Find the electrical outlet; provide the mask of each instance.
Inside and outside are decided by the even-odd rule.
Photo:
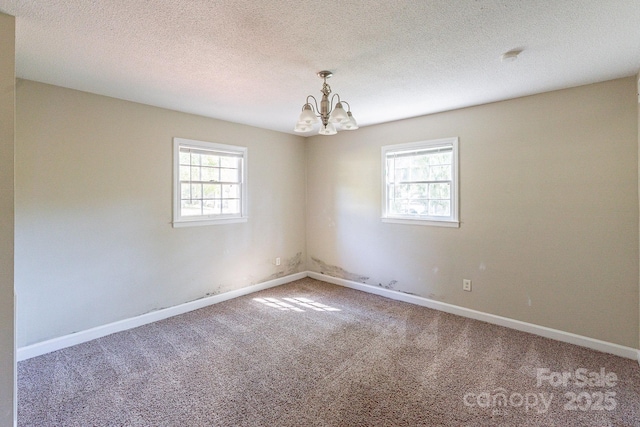
[[[280,266],[281,264],[281,258],[279,257],[278,256],[275,260],[275,264],[276,266]]]
[[[466,291],[471,292],[472,290],[472,281],[469,279],[463,279],[463,290]]]

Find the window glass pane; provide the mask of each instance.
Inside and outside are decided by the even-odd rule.
[[[409,187],[408,197],[411,199],[425,199],[428,197],[427,190],[427,184],[411,184],[407,186]]]
[[[410,185],[408,184],[399,184],[395,186],[395,198],[408,198],[410,193]]]
[[[425,200],[411,200],[407,207],[407,213],[411,215],[422,215],[427,213],[428,209],[428,202]]]
[[[180,187],[181,187],[181,199],[188,199],[191,197],[190,194],[190,184],[188,183],[182,183]]]
[[[238,168],[239,166],[239,158],[237,157],[229,157],[221,156],[220,159],[220,166],[226,168]]]
[[[222,185],[222,193],[224,198],[239,198],[240,194],[240,187],[237,183],[233,185]]]
[[[181,166],[180,165],[179,170],[180,178],[179,176],[180,181],[186,181],[190,180],[190,167],[188,166]]]
[[[230,214],[239,213],[239,200],[223,200],[222,205],[222,213],[225,214]]]
[[[181,216],[191,216],[202,215],[202,202],[199,200],[195,200],[191,201],[187,200],[183,200],[181,203]]]
[[[408,179],[408,168],[398,168],[396,165],[395,174],[395,182],[401,181],[400,182],[409,180]]]
[[[220,172],[220,181],[223,182],[239,182],[239,170],[237,169],[221,169]]]
[[[182,150],[179,154],[179,163],[182,165],[186,165],[190,164],[190,154],[187,152],[182,152]]]
[[[411,157],[405,156],[401,156],[403,157],[395,157],[395,165],[396,169],[409,168],[411,165]]]
[[[200,181],[200,172],[201,168],[199,167],[191,167],[190,170],[190,180],[193,181]]]
[[[203,214],[206,215],[211,215],[220,214],[220,201],[218,200],[205,200],[201,203],[203,203]]]
[[[430,164],[435,165],[450,165],[452,162],[452,153],[450,152],[445,152],[447,153],[442,153],[434,154],[432,157],[431,155]]]
[[[202,184],[191,184],[191,193],[190,197],[193,199],[201,199],[202,197]]]
[[[221,198],[221,185],[219,184],[203,184],[203,199],[217,199]]]
[[[391,207],[393,212],[397,214],[406,214],[408,210],[408,204],[406,199],[396,199],[391,202]]]
[[[415,166],[415,165],[411,168],[411,172],[410,179],[412,181],[424,181],[429,179],[429,170],[428,166]]]
[[[405,215],[409,213],[409,204],[408,200],[404,199],[399,199],[395,201],[394,200],[395,210],[396,208],[396,213],[399,214]]]
[[[192,165],[200,165],[200,154],[191,152],[190,155],[190,162],[188,162]]]
[[[441,166],[433,166],[429,168],[430,173],[429,174],[429,180],[451,180],[451,165],[443,165]]]
[[[202,167],[201,169],[201,173],[200,180],[203,181],[208,182],[215,181],[219,181],[219,170],[218,168],[206,167]]]
[[[429,200],[429,215],[434,216],[450,216],[450,200]]]
[[[429,184],[429,198],[434,199],[450,199],[450,183],[437,183],[435,184]]]
[[[205,166],[218,167],[220,162],[220,157],[216,155],[202,155],[201,162],[202,165]]]
[[[429,162],[430,156],[426,154],[420,154],[422,155],[417,155],[410,157],[411,161],[411,166],[414,168],[424,168],[429,165]]]

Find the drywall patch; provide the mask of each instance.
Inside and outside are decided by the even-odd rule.
[[[356,282],[365,283],[370,277],[349,272],[340,267],[328,264],[323,261],[313,257],[311,257],[313,270],[326,275]]]

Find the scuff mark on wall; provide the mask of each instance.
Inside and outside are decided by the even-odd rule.
[[[322,274],[338,278],[364,283],[369,279],[369,277],[349,272],[340,267],[328,264],[323,261],[313,257],[311,259],[313,264],[312,269]]]
[[[264,282],[276,279],[282,277],[300,272],[301,268],[303,265],[303,256],[302,252],[298,252],[295,256],[284,260],[283,265],[279,268],[285,267],[284,269],[277,271],[269,276],[257,282],[259,283]]]
[[[412,292],[406,291],[404,291],[400,290],[399,292],[409,295],[417,296],[421,296],[417,294]]]

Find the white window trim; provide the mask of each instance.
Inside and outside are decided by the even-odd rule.
[[[180,138],[173,138],[173,219],[172,224],[174,228],[184,227],[214,225],[238,223],[248,222],[247,209],[247,179],[248,149],[246,147]],[[243,160],[241,190],[241,211],[240,215],[229,216],[215,215],[192,217],[183,217],[180,215],[181,197],[180,187],[179,158],[180,147],[184,146],[199,149],[219,151],[227,152],[242,156]]]
[[[382,215],[381,219],[383,223],[390,223],[448,227],[459,227],[459,182],[458,177],[459,173],[458,152],[458,137],[452,137],[439,139],[398,144],[383,146],[381,150],[382,180]],[[424,218],[420,218],[410,215],[389,215],[387,211],[388,200],[386,176],[386,157],[388,152],[421,148],[428,148],[445,145],[452,145],[452,166],[451,192],[452,196],[451,205],[451,216],[441,219],[432,217]]]

